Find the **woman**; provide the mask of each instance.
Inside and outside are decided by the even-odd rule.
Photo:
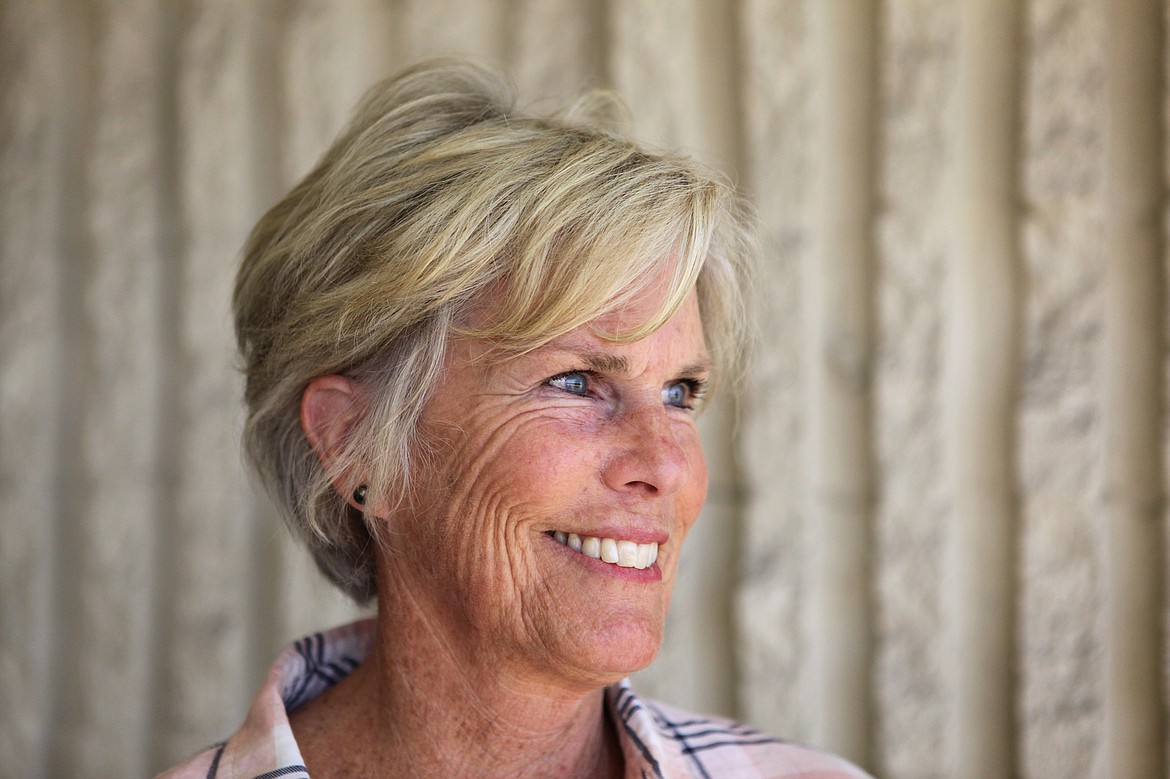
[[[171,772],[173,776],[515,777],[864,776],[850,765],[726,722],[697,718],[636,697],[622,679],[650,662],[658,649],[683,539],[698,515],[706,492],[706,474],[694,414],[710,384],[733,373],[744,330],[741,296],[744,231],[729,190],[682,159],[648,153],[597,125],[569,117],[549,121],[516,111],[497,76],[458,63],[431,63],[375,87],[316,169],[260,221],[248,243],[234,294],[236,325],[247,376],[246,448],[260,475],[327,578],[360,603],[376,600],[378,618],[299,641],[279,658],[239,733]]]

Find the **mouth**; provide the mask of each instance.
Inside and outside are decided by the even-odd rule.
[[[553,538],[559,543],[585,556],[623,568],[646,569],[654,565],[658,555],[658,542],[639,543],[629,540],[606,537],[584,536],[574,533],[566,533],[562,531],[547,531],[547,535]]]

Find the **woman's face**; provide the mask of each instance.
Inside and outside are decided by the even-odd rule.
[[[684,538],[706,497],[706,469],[692,408],[708,370],[708,357],[694,292],[664,327],[640,341],[620,345],[595,336],[590,327],[580,328],[531,353],[502,363],[484,358],[486,344],[466,339],[452,343],[436,392],[424,410],[420,430],[428,455],[416,472],[414,508],[391,516],[386,567],[390,587],[402,587],[434,628],[463,656],[505,670],[587,687],[608,683],[650,663],[657,651]],[[591,323],[604,333],[640,323],[651,311],[644,306],[625,309]]]

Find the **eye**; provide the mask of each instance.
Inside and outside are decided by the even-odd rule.
[[[689,410],[693,410],[703,395],[703,381],[698,379],[684,379],[667,384],[662,391],[663,404]]]
[[[560,374],[547,380],[546,384],[573,394],[584,396],[588,396],[590,390],[591,376],[587,371],[571,371]]]

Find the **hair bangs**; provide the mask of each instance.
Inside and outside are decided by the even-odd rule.
[[[507,269],[484,297],[491,312],[479,326],[460,328],[462,335],[493,340],[505,354],[527,352],[606,314],[655,297],[658,303],[650,315],[631,327],[597,334],[610,341],[623,342],[637,341],[665,325],[696,286],[708,255],[717,218],[718,189],[704,178],[694,176],[678,162],[644,157],[614,165],[609,177],[599,175],[588,192],[582,192],[580,177],[573,177],[578,186],[559,201],[545,201],[535,217],[542,230],[517,230],[522,239],[515,241],[502,261]],[[605,138],[609,146],[625,148],[625,143]]]

